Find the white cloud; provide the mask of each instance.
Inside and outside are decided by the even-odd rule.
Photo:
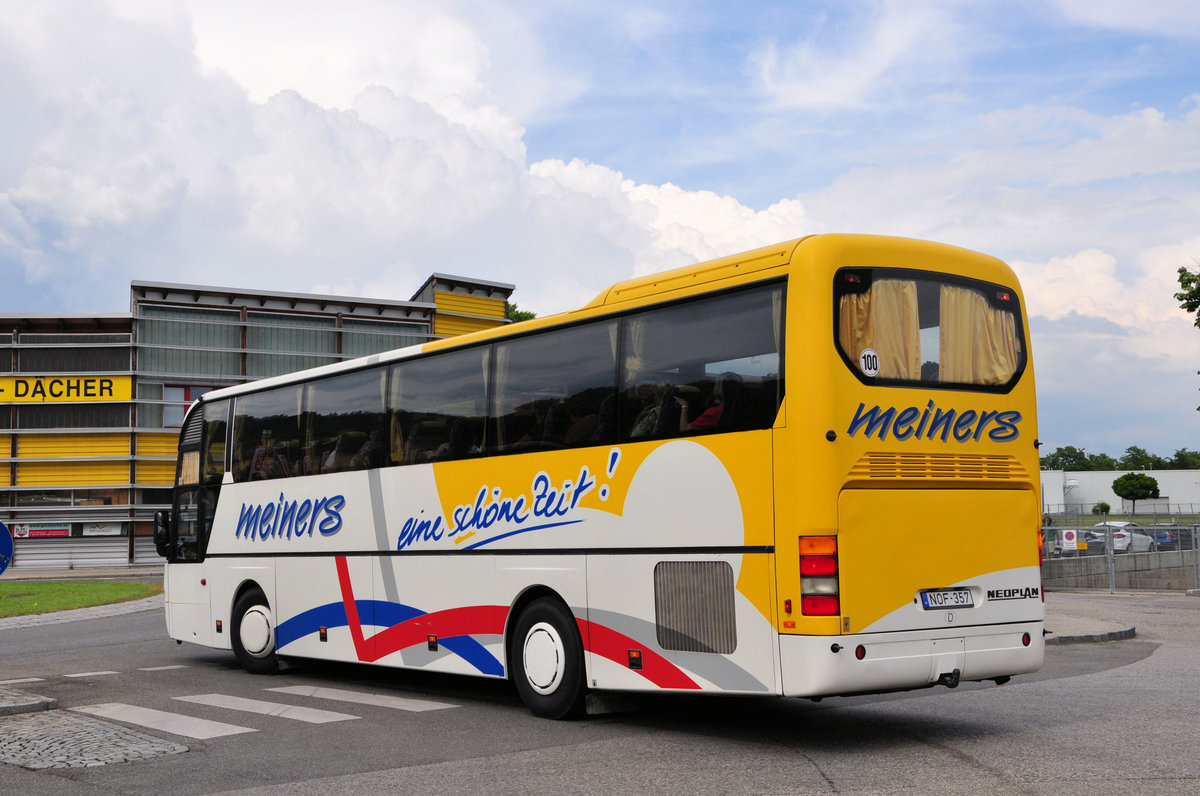
[[[1200,34],[1200,15],[1193,0],[1138,0],[1134,2],[1086,0],[1053,0],[1055,4],[1063,15],[1074,22],[1098,27],[1149,32],[1171,36],[1194,37]]]
[[[944,4],[906,0],[887,0],[870,6],[869,12],[848,9],[850,19],[833,21],[827,16],[810,12],[811,29],[802,41],[769,44],[751,59],[762,90],[778,106],[824,109],[847,107],[858,108],[873,103],[889,104],[888,89],[917,73],[931,76],[950,68],[956,61],[957,26]]]

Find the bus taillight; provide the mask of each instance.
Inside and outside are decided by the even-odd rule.
[[[837,548],[837,538],[833,536],[799,537],[799,551],[801,598],[801,614],[809,616],[837,616],[840,612]]]

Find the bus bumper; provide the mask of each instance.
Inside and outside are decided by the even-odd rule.
[[[955,635],[943,630],[929,630],[834,636],[780,635],[781,680],[784,696],[803,697],[877,692],[921,688],[944,680],[984,680],[1034,672],[1041,668],[1044,659],[1043,620],[973,628],[961,628]]]

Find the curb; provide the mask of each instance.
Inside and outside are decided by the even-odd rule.
[[[1096,643],[1131,639],[1136,636],[1136,629],[1133,625],[1121,629],[1100,633],[1057,636],[1052,635],[1045,638],[1044,645],[1060,645],[1080,643]]]
[[[0,685],[0,716],[8,716],[33,712],[53,710],[58,707],[58,700],[24,692],[15,689]]]

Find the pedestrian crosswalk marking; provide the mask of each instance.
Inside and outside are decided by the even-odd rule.
[[[221,694],[204,694],[192,696],[173,697],[173,699],[186,702],[291,719],[316,724],[358,719],[358,716],[313,708],[251,699]]]
[[[290,686],[265,689],[269,691],[360,704],[371,705],[407,711],[429,711],[457,707],[456,705],[432,701],[403,698],[389,695],[313,686]]]
[[[201,740],[257,731],[255,729],[120,703],[105,703],[96,705],[76,707],[70,710],[125,723],[134,724],[180,736]]]

